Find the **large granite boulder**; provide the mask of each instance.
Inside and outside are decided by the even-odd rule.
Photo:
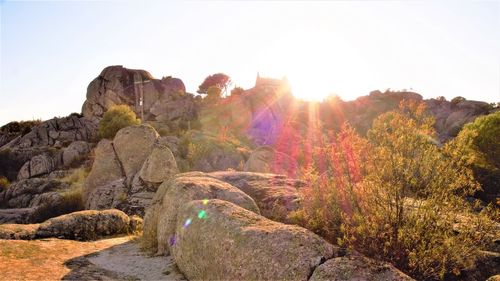
[[[297,176],[298,170],[298,165],[297,161],[285,153],[279,152],[270,147],[263,146],[258,148],[251,153],[244,167],[245,172],[271,173],[280,174],[284,174],[293,177]]]
[[[33,157],[22,166],[18,174],[18,180],[26,179],[43,175],[47,174],[57,169],[58,165],[55,159],[51,156],[47,154],[42,154]]]
[[[101,194],[103,193],[103,189],[114,189],[116,186],[112,184],[118,181],[124,180],[125,176],[120,163],[116,155],[112,142],[106,139],[102,139],[98,144],[95,150],[95,159],[91,170],[85,181],[83,196],[86,208],[90,208],[99,204],[93,201],[99,197],[99,195],[94,195],[94,192]],[[115,193],[115,190],[110,190],[109,193]],[[108,208],[112,206],[102,206]]]
[[[299,188],[305,186],[305,182],[298,180],[289,178],[284,175],[229,171],[223,171],[204,174],[193,172],[188,174],[191,176],[209,176],[230,184],[236,187],[244,192],[254,199],[264,217],[280,222],[289,223],[288,214],[293,211],[296,211],[300,206],[300,201]]]
[[[400,271],[390,264],[378,261],[353,253],[345,256],[330,259],[318,266],[314,271],[312,275],[308,280],[311,281],[322,281],[326,280],[333,281],[347,281],[352,280],[375,281],[383,280],[386,281],[407,281],[414,280]]]
[[[129,228],[130,218],[123,212],[115,209],[99,211],[90,210],[75,212],[50,219],[39,225],[36,236],[40,238],[49,237],[53,237],[80,240],[94,240],[102,236],[127,233],[130,229]]]
[[[175,237],[175,227],[177,223],[177,218],[178,210],[184,205],[193,200],[205,200],[213,198],[217,198],[231,202],[258,214],[260,213],[258,208],[253,199],[238,189],[229,184],[223,182],[209,177],[192,177],[180,175],[171,181],[163,183],[158,190],[151,206],[147,211],[145,219],[144,235],[143,236],[144,240],[153,251],[157,247],[158,254],[167,254],[169,251],[169,245]]]
[[[62,163],[64,167],[68,167],[76,162],[80,161],[87,156],[90,152],[92,148],[91,144],[87,142],[83,141],[73,141],[68,147],[63,150],[62,159]]]
[[[135,174],[140,170],[148,156],[150,155],[154,144],[159,136],[155,129],[147,125],[139,125],[133,126],[126,127],[118,131],[113,141],[113,145],[117,156],[122,166],[128,181],[130,182]]]
[[[291,225],[287,225],[269,220],[253,212],[226,201],[212,199],[205,201],[201,200],[192,201],[181,208],[177,217],[176,236],[172,243],[172,254],[180,270],[189,280],[307,280],[314,269],[326,260],[339,255],[338,249],[331,245],[315,234],[303,228]]]
[[[169,145],[158,143],[157,141],[154,145],[149,155],[144,162],[139,172],[139,176],[142,180],[150,183],[159,184],[171,178],[179,172],[175,158],[168,146]]]

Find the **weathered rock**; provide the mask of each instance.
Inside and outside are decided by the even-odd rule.
[[[55,237],[79,240],[94,240],[101,236],[128,233],[130,220],[126,214],[121,211],[113,209],[114,210],[109,210],[99,211],[91,210],[76,212],[50,219],[40,225],[35,236],[42,238],[47,237]]]
[[[270,147],[259,147],[251,153],[249,158],[245,164],[244,171],[249,172],[268,173],[285,174],[292,177],[296,176],[298,171],[298,164],[296,160],[284,153],[277,151]]]
[[[181,208],[177,218],[176,236],[172,244],[172,253],[177,265],[187,278],[191,280],[198,280],[202,279],[217,280],[307,280],[313,270],[324,261],[339,254],[338,249],[331,245],[315,234],[303,228],[274,222],[229,202],[216,199],[205,201],[192,201]],[[200,217],[200,210],[205,214]]]
[[[40,146],[52,146],[57,142],[68,144],[75,141],[83,141],[90,142],[97,136],[97,123],[87,118],[70,115],[71,116],[60,118],[56,118],[45,121],[35,127],[28,133],[19,138],[17,138],[4,145],[3,148],[24,148]]]
[[[215,178],[228,183],[236,187],[254,199],[258,206],[263,216],[270,219],[281,222],[288,223],[289,221],[287,217],[290,212],[295,211],[300,207],[300,201],[299,188],[306,185],[303,181],[288,178],[283,175],[243,172],[227,171],[203,174],[201,173],[189,173],[188,176],[207,176]]]
[[[173,180],[162,184],[156,194],[152,205],[147,211],[145,219],[144,236],[144,240],[150,242],[153,251],[157,245],[158,254],[167,254],[169,250],[169,243],[174,236],[177,222],[177,214],[179,209],[188,202],[194,200],[217,198],[231,202],[258,214],[259,210],[254,201],[247,195],[231,185],[209,177],[183,177],[182,174]]]
[[[63,153],[62,158],[63,165],[67,167],[71,165],[73,163],[82,159],[87,156],[91,149],[91,145],[88,143],[84,141],[76,141],[71,143],[68,147],[64,149]]]
[[[139,125],[137,126],[129,126],[118,131],[113,141],[113,145],[119,160],[122,165],[123,169],[128,180],[130,182],[135,174],[140,170],[146,158],[150,155],[156,140],[159,136],[152,126],[144,125]]]
[[[123,179],[117,179],[117,180],[98,186],[100,187],[95,188],[88,192],[86,192],[85,208],[92,210],[101,210],[105,209],[116,208],[122,203],[126,201],[127,197],[127,190]]]
[[[167,145],[156,143],[153,147],[151,153],[146,159],[142,166],[141,170],[139,171],[139,175],[142,180],[147,182],[159,184],[166,180],[170,179],[171,177],[179,172],[177,166],[174,156],[170,150]]]
[[[56,162],[53,157],[52,157],[47,154],[44,154],[35,156],[25,163],[21,168],[18,175],[18,180],[26,179],[38,176],[47,174],[55,170],[58,166]]]
[[[26,218],[30,216],[34,211],[34,208],[15,208],[11,209],[0,209],[0,224],[20,224],[27,223],[27,219]]]
[[[56,180],[41,178],[29,179],[21,180],[10,185],[8,189],[0,193],[0,207],[5,208],[19,208],[36,207],[49,201],[55,198],[53,196],[58,196],[56,190],[62,190],[67,189],[69,185]]]
[[[144,120],[155,120],[159,118],[165,121],[193,120],[197,117],[194,100],[194,96],[190,94],[186,94],[186,90],[183,82],[179,78],[165,77],[160,80],[152,77],[147,71],[141,70],[128,69],[121,66],[109,66],[104,69],[99,76],[90,83],[87,89],[87,98],[83,105],[82,110],[84,116],[93,120],[99,120],[102,116],[111,106],[119,104],[125,104],[131,107],[139,117],[144,112]],[[143,98],[143,105],[141,109],[140,101],[141,93]]]
[[[94,202],[91,200],[98,199],[94,196],[89,196],[94,193],[94,190],[100,187],[110,187],[114,185],[111,183],[123,180],[125,176],[120,163],[116,155],[111,141],[104,139],[99,142],[95,151],[95,159],[91,170],[85,181],[84,188],[84,201],[87,208],[90,206],[102,205],[103,204]]]
[[[407,281],[414,280],[400,271],[390,264],[373,260],[357,254],[350,254],[346,256],[333,258],[318,266],[314,271],[308,281],[340,281],[357,280],[376,281],[380,280],[389,281]]]

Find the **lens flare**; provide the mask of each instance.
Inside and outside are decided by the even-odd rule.
[[[189,218],[187,220],[186,218],[185,224],[184,222],[183,228],[186,228],[191,224],[192,220],[193,219]]]
[[[206,218],[206,212],[205,210],[201,210],[200,212],[199,210],[198,217],[200,219]]]
[[[202,200],[203,205],[207,205],[209,200],[207,199],[203,199],[205,200]]]

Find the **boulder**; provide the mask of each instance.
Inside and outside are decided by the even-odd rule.
[[[319,265],[326,260],[339,255],[339,250],[315,234],[301,227],[283,224],[269,220],[255,213],[229,202],[215,199],[205,201],[201,200],[192,201],[181,208],[177,217],[176,236],[172,243],[172,254],[181,272],[190,280],[307,280],[313,270]]]
[[[122,203],[126,201],[127,197],[127,189],[123,179],[117,179],[117,180],[98,186],[100,187],[95,188],[88,192],[86,192],[85,208],[92,210],[100,210],[112,208],[117,208]]]
[[[143,164],[141,169],[139,173],[140,178],[144,181],[152,183],[160,184],[164,181],[170,179],[171,177],[179,172],[177,166],[174,156],[170,150],[167,145],[156,143],[153,147],[151,152]]]
[[[64,149],[62,156],[62,161],[64,166],[67,167],[71,165],[73,163],[82,159],[87,156],[91,149],[91,145],[88,143],[84,141],[76,141],[71,143],[68,147]]]
[[[124,179],[125,176],[120,163],[116,156],[112,142],[106,139],[104,139],[99,142],[95,151],[95,157],[92,168],[84,183],[84,190],[83,194],[84,200],[86,206],[94,206],[99,203],[92,202],[97,197],[89,195],[94,194],[94,190],[100,187],[111,187],[115,185],[111,183],[117,182]]]
[[[177,214],[179,209],[190,201],[206,199],[217,198],[231,202],[242,207],[258,214],[259,210],[252,198],[231,185],[209,177],[185,177],[181,175],[171,181],[163,183],[158,190],[153,200],[153,204],[148,210],[145,218],[144,235],[145,241],[150,243],[150,246],[154,251],[156,246],[158,254],[167,254],[169,251],[169,244],[175,235],[175,229],[177,222]]]
[[[375,281],[381,280],[388,281],[407,281],[414,280],[400,271],[390,264],[378,261],[356,254],[348,254],[348,255],[327,260],[327,261],[317,267],[308,281],[324,281],[322,280],[339,281],[358,280]]]
[[[129,126],[118,131],[113,141],[113,145],[115,149],[117,157],[122,165],[125,174],[129,182],[131,181],[133,177],[141,168],[146,159],[151,153],[154,143],[159,136],[155,130],[150,125],[138,125],[136,126]]]
[[[57,191],[69,188],[68,184],[56,180],[43,178],[35,178],[31,179],[27,179],[21,180],[10,185],[8,189],[0,192],[0,208],[29,208],[36,207],[53,200],[60,195]]]
[[[30,216],[34,211],[34,208],[14,208],[12,209],[0,209],[0,225],[3,224],[20,224],[27,223],[27,219],[26,218]]]
[[[298,171],[298,164],[296,160],[284,153],[277,151],[270,147],[265,146],[258,148],[251,153],[249,158],[245,164],[244,171],[248,172],[271,173],[281,174],[285,174],[292,177],[296,176]]]
[[[298,180],[289,178],[283,175],[243,172],[229,171],[208,173],[204,175],[200,173],[192,173],[192,176],[200,175],[212,177],[228,183],[236,187],[254,199],[264,217],[280,222],[289,223],[288,216],[289,212],[296,211],[300,206],[300,201],[299,188],[305,186],[305,182]]]
[[[121,211],[114,209],[111,210],[98,211],[92,210],[80,211],[50,219],[41,224],[36,232],[36,236],[40,238],[53,237],[80,240],[94,240],[101,236],[128,233],[130,220],[126,214]]]
[[[33,157],[22,166],[18,174],[18,180],[26,179],[47,174],[57,169],[57,163],[52,157],[47,154],[42,154]]]

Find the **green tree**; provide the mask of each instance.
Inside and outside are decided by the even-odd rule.
[[[207,76],[201,85],[200,83],[197,93],[202,94],[208,94],[208,92],[209,88],[213,86],[218,87],[221,91],[222,93],[226,93],[227,89],[231,83],[231,80],[229,76],[223,73],[217,73],[215,74]]]
[[[108,109],[108,111],[104,113],[103,117],[99,123],[98,132],[100,138],[112,139],[120,129],[133,125],[137,125],[141,123],[139,119],[138,120],[135,113],[128,105],[115,105]]]
[[[449,145],[454,147],[456,150],[460,149],[467,165],[474,171],[474,175],[481,185],[483,190],[478,194],[480,198],[488,202],[494,202],[498,197],[498,187],[500,184],[500,111],[484,116],[478,117],[472,122],[465,125],[458,135]]]
[[[244,93],[244,89],[241,87],[235,87],[235,88],[231,90],[231,97],[235,97],[240,96]]]

